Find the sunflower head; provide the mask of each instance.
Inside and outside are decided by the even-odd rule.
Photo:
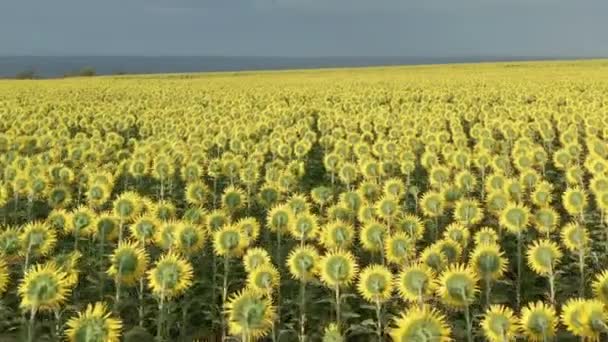
[[[511,203],[506,206],[503,210],[500,217],[500,224],[504,227],[510,232],[514,234],[521,234],[528,225],[529,221],[529,210],[527,207],[520,205]]]
[[[456,202],[454,213],[454,219],[458,222],[467,227],[469,227],[478,223],[483,219],[483,212],[479,204],[476,200],[467,199],[463,199]]]
[[[10,279],[10,274],[8,266],[4,260],[0,258],[0,295],[2,295],[7,289],[9,285]]]
[[[396,265],[404,265],[408,261],[414,257],[415,253],[415,241],[406,234],[402,232],[398,232],[390,236],[385,240],[384,247],[385,254],[387,261]]]
[[[350,224],[340,221],[336,221],[330,223],[325,226],[321,232],[321,242],[326,249],[334,249],[338,248],[345,249],[351,246],[354,238],[354,228]]]
[[[146,216],[141,216],[135,219],[133,223],[129,227],[130,232],[132,237],[141,243],[148,244],[153,241],[158,230],[160,229],[161,223],[156,219],[152,216],[148,215]]]
[[[305,241],[315,239],[317,236],[319,227],[318,224],[318,220],[316,216],[312,214],[306,213],[302,213],[294,218],[290,219],[289,230],[290,234],[297,240],[303,240]]]
[[[287,261],[287,266],[292,277],[301,281],[309,281],[315,278],[315,274],[317,273],[319,265],[319,255],[316,249],[311,246],[303,246],[294,248],[289,255]]]
[[[383,187],[384,193],[386,195],[398,200],[402,198],[405,194],[405,186],[401,180],[397,178],[392,178],[387,180],[386,180]]]
[[[447,257],[439,246],[436,244],[426,247],[422,252],[420,256],[420,261],[436,273],[440,273],[448,264]]]
[[[224,226],[213,234],[213,247],[216,254],[220,256],[229,257],[237,257],[242,255],[249,244],[249,241],[243,232],[235,226]]]
[[[211,212],[206,216],[206,225],[211,232],[215,232],[225,226],[229,224],[230,220],[229,216],[222,210],[215,210]]]
[[[469,229],[461,224],[457,223],[453,223],[448,225],[445,230],[443,234],[444,238],[451,240],[458,243],[464,248],[468,247],[470,235]]]
[[[73,211],[70,215],[71,220],[65,227],[66,232],[73,235],[77,237],[82,236],[87,236],[93,233],[92,227],[94,222],[96,218],[96,214],[93,210],[89,208],[84,206],[80,206]]]
[[[539,209],[534,213],[533,220],[534,226],[538,232],[543,234],[547,234],[555,230],[555,229],[559,224],[560,219],[558,213],[552,208],[548,207],[544,207]]]
[[[358,265],[353,255],[349,251],[334,250],[321,257],[319,271],[321,280],[328,288],[333,288],[350,285],[354,279],[358,271]]]
[[[456,264],[448,267],[440,276],[437,282],[437,294],[438,296],[444,304],[457,309],[463,308],[469,305],[473,302],[478,291],[478,287],[477,285],[478,279],[476,273],[472,270],[463,265]]]
[[[130,242],[121,242],[110,257],[110,266],[107,273],[117,281],[129,286],[133,285],[143,276],[148,264],[148,256],[145,250],[137,244]]]
[[[506,270],[507,266],[507,261],[505,258],[498,245],[494,244],[481,244],[476,247],[471,256],[470,262],[470,266],[481,278],[495,280],[500,278]]]
[[[412,302],[420,302],[433,295],[434,285],[433,273],[430,268],[425,265],[420,263],[416,263],[404,267],[397,277],[395,285],[401,297],[405,300]]]
[[[451,330],[449,326],[446,322],[445,316],[435,309],[427,306],[420,307],[416,306],[412,306],[407,312],[403,313],[395,322],[395,328],[391,331],[392,340],[396,342],[424,342],[428,341],[439,342],[447,342],[451,341]]]
[[[71,195],[71,190],[65,186],[61,185],[56,185],[49,189],[47,195],[47,201],[49,205],[53,208],[57,209],[64,208],[70,205],[72,200]]]
[[[199,226],[192,224],[184,222],[178,226],[175,232],[176,248],[181,252],[186,255],[192,255],[197,253],[201,251],[204,246],[206,239],[207,232]]]
[[[54,263],[53,267],[55,267],[61,271],[66,273],[66,280],[68,287],[73,288],[78,282],[79,272],[78,265],[82,255],[79,251],[75,251],[70,253],[64,253],[55,255],[53,259],[50,263]]]
[[[375,206],[376,210],[376,214],[386,222],[393,221],[400,213],[400,207],[398,201],[392,197],[388,196],[384,196],[377,202]]]
[[[482,227],[475,235],[474,237],[475,245],[494,244],[498,243],[499,239],[498,235],[494,229],[490,227]]]
[[[562,256],[562,253],[557,244],[549,240],[540,240],[535,242],[529,247],[527,252],[528,264],[533,271],[540,275],[548,275],[554,273],[556,265],[558,264]]]
[[[190,207],[186,209],[182,216],[182,219],[187,222],[197,225],[202,226],[205,224],[205,216],[206,214],[205,210],[201,207],[193,206],[195,207]]]
[[[330,323],[324,330],[322,341],[323,342],[344,342],[345,340],[337,324],[333,323]]]
[[[247,279],[247,288],[252,291],[257,292],[269,296],[271,296],[273,292],[280,284],[280,275],[278,270],[270,263],[261,265],[254,269],[248,274]]]
[[[169,298],[181,295],[184,292],[192,285],[193,269],[191,265],[187,260],[175,253],[170,252],[160,257],[152,269],[148,271],[147,277],[149,285],[154,295],[161,297]]]
[[[584,225],[574,222],[568,224],[562,228],[561,236],[563,244],[569,251],[574,253],[583,252],[587,249],[590,243],[590,239],[589,234]]]
[[[424,236],[425,228],[423,223],[421,219],[414,215],[407,214],[398,220],[397,225],[397,229],[405,233],[409,236],[416,241],[420,239]]]
[[[94,237],[99,240],[103,239],[103,241],[114,241],[118,238],[119,232],[119,220],[110,212],[106,212],[108,213],[103,213],[97,216],[93,222],[91,228],[93,232]]]
[[[463,249],[460,244],[450,239],[441,239],[432,245],[437,247],[446,257],[447,263],[450,264],[457,262],[460,258],[462,254]]]
[[[361,196],[361,198],[371,203],[375,202],[381,196],[382,190],[379,185],[375,182],[371,181],[363,181],[359,186],[357,191]]]
[[[489,342],[504,342],[513,340],[517,335],[519,327],[513,312],[510,308],[500,305],[493,305],[488,308],[483,317],[481,324],[482,329],[485,336]]]
[[[0,232],[0,256],[6,261],[11,261],[19,258],[22,246],[21,237],[21,231],[17,228],[6,228],[4,231]]]
[[[363,246],[366,250],[374,252],[381,251],[384,247],[384,242],[386,239],[388,232],[387,228],[384,224],[377,222],[373,221],[366,224],[363,228],[360,233],[360,240]]]
[[[21,301],[20,307],[26,310],[45,311],[57,309],[65,302],[70,291],[66,273],[59,270],[54,263],[41,265],[39,264],[32,267],[27,270],[22,281],[19,286],[18,291]]]
[[[33,222],[26,225],[23,229],[20,235],[21,249],[22,253],[28,253],[35,256],[45,256],[50,254],[55,247],[57,240],[56,232],[45,223],[41,222]]]
[[[599,341],[601,334],[606,332],[608,328],[607,324],[608,316],[604,304],[598,300],[571,299],[562,307],[562,314],[561,318],[563,323],[570,332],[577,336],[591,340]]]
[[[224,190],[224,192],[221,198],[222,206],[226,211],[230,213],[234,213],[245,206],[247,201],[246,194],[240,189],[234,186],[230,186]]]
[[[238,336],[247,336],[247,338],[258,339],[266,336],[272,327],[276,314],[276,310],[272,305],[271,299],[257,292],[245,290],[231,297],[226,304],[226,312],[228,320],[229,331],[231,335]]]
[[[269,226],[271,230],[275,232],[279,231],[282,232],[286,232],[293,221],[294,217],[291,210],[288,206],[284,205],[279,205],[271,209],[268,215],[267,221]]]
[[[531,199],[534,204],[538,206],[543,207],[550,205],[553,200],[553,194],[552,196],[553,187],[550,183],[542,181],[536,184],[535,188],[531,195]]]
[[[139,195],[133,192],[123,192],[118,198],[114,200],[113,205],[113,210],[115,215],[121,220],[128,222],[135,218],[139,214],[143,208],[142,200]]]
[[[267,183],[258,191],[258,200],[264,208],[270,208],[274,206],[279,200],[281,196],[278,188],[275,184]]]
[[[605,270],[596,276],[592,286],[593,290],[594,296],[606,305],[608,306],[608,270]]]
[[[360,272],[357,286],[357,290],[364,299],[372,303],[381,303],[386,301],[391,298],[393,287],[393,279],[391,271],[387,267],[379,265],[373,265],[367,267]]]
[[[288,205],[291,209],[293,214],[297,216],[298,214],[309,212],[310,206],[307,198],[305,195],[297,194],[293,194],[287,202]]]
[[[175,219],[176,213],[176,209],[174,204],[168,201],[160,201],[157,203],[155,203],[151,214],[156,218],[161,221],[167,221]]]
[[[189,182],[186,187],[185,192],[185,197],[187,202],[193,205],[200,206],[204,206],[208,201],[210,191],[206,185],[206,184],[200,181]]]
[[[587,206],[587,196],[585,191],[579,188],[576,187],[572,188],[568,188],[563,194],[562,199],[562,203],[564,207],[569,214],[574,216],[583,214],[584,211]]]
[[[249,248],[243,257],[243,264],[246,272],[250,273],[256,269],[266,264],[270,264],[271,260],[270,256],[266,250],[258,247]]]
[[[84,312],[79,313],[76,317],[71,318],[67,323],[66,335],[70,342],[119,342],[121,334],[122,322],[119,318],[112,317],[111,313],[108,309],[105,303],[98,302],[92,305],[88,304]]]
[[[522,309],[520,321],[520,327],[526,337],[531,341],[545,341],[551,339],[555,335],[556,327],[558,321],[555,310],[552,306],[539,301],[535,303],[531,303],[526,307]]]
[[[437,217],[442,216],[445,208],[445,200],[443,196],[437,192],[431,191],[424,194],[420,202],[421,209],[425,216],[432,217]]]

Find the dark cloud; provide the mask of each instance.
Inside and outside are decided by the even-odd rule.
[[[608,55],[608,19],[608,1],[600,0],[427,0],[423,1],[403,0],[119,0],[56,0],[52,1],[22,0],[17,1],[5,0],[0,5],[0,55],[39,54],[69,55],[74,54],[105,55],[216,55],[299,56],[451,56],[474,55],[514,55],[561,56]]]

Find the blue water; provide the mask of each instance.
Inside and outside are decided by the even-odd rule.
[[[219,71],[270,70],[345,67],[434,64],[474,62],[552,59],[551,58],[527,57],[448,57],[443,58],[425,57],[318,57],[310,58],[288,57],[150,57],[124,56],[87,56],[69,57],[59,56],[45,57],[41,56],[32,57],[0,56],[0,77],[13,77],[18,73],[28,70],[33,70],[37,77],[59,77],[76,72],[85,67],[91,67],[100,75],[124,73],[134,74],[151,73],[175,73]]]

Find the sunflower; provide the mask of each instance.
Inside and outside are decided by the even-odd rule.
[[[389,224],[394,221],[400,212],[400,207],[398,201],[392,197],[386,196],[377,201],[375,205],[376,210],[376,214],[386,222]]]
[[[499,239],[498,235],[495,230],[489,227],[483,227],[475,234],[474,239],[475,243],[477,246],[487,244],[494,244],[498,243]]]
[[[199,181],[189,182],[186,187],[185,192],[185,198],[188,203],[193,205],[200,206],[204,206],[208,201],[210,195],[210,191],[207,186],[203,182]]]
[[[359,293],[366,301],[373,303],[381,303],[386,301],[391,298],[393,287],[393,279],[392,274],[387,267],[379,265],[373,265],[367,267],[360,272],[357,287]]]
[[[272,327],[276,314],[276,310],[269,298],[252,291],[245,290],[232,296],[226,304],[226,309],[229,331],[231,335],[242,337],[243,341],[246,342],[256,339],[262,338],[268,334]]]
[[[114,241],[118,238],[119,232],[119,220],[110,212],[106,212],[96,216],[91,226],[91,229],[95,238],[99,240],[103,239],[103,241]]]
[[[397,229],[407,234],[415,240],[421,239],[424,235],[425,227],[422,221],[418,216],[407,214],[398,220],[397,225]]]
[[[477,287],[478,278],[476,273],[472,270],[461,264],[456,264],[448,267],[439,277],[436,283],[437,291],[436,289],[437,295],[445,305],[456,308],[463,308],[472,304],[478,291],[478,285]]]
[[[133,192],[123,192],[119,197],[114,200],[113,205],[113,209],[114,215],[118,217],[121,221],[125,222],[129,222],[133,220],[138,214],[140,214],[143,207],[142,201],[139,195]]]
[[[230,213],[234,213],[245,206],[247,202],[246,194],[242,190],[238,188],[233,186],[229,186],[229,187],[225,189],[221,199],[222,206],[226,211]]]
[[[319,264],[319,268],[320,278],[323,283],[330,288],[335,288],[350,285],[354,279],[358,271],[358,265],[353,255],[349,251],[334,250],[321,257]]]
[[[75,251],[74,252],[55,255],[53,259],[50,263],[54,263],[54,267],[61,271],[66,273],[66,280],[68,287],[73,288],[78,283],[79,273],[78,264],[82,256],[81,252]]]
[[[551,339],[555,334],[558,321],[554,307],[550,305],[547,305],[540,301],[535,303],[531,303],[526,307],[522,309],[520,321],[519,322],[521,329],[526,337],[530,341],[546,341]]]
[[[597,300],[586,300],[578,298],[569,299],[563,306],[561,318],[562,322],[569,332],[582,338],[589,338],[598,341],[599,339],[599,335],[604,332],[607,327],[606,322],[607,317],[603,303]]]
[[[216,255],[227,257],[237,257],[242,255],[249,244],[248,240],[244,233],[235,226],[224,226],[213,234],[213,247]]]
[[[55,209],[50,212],[45,221],[51,228],[59,232],[64,231],[66,226],[71,221],[70,214],[66,210],[62,209]]]
[[[147,276],[149,285],[153,293],[157,296],[163,298],[169,298],[178,296],[184,292],[192,285],[193,269],[190,263],[182,257],[172,252],[168,252],[162,256],[156,263],[153,268],[148,271]]]
[[[174,204],[170,202],[166,201],[160,201],[157,203],[155,203],[151,211],[151,213],[153,216],[161,221],[167,221],[175,219],[176,213],[176,209]]]
[[[272,208],[268,214],[267,221],[271,231],[276,232],[285,232],[288,230],[294,219],[291,209],[286,205],[280,205]]]
[[[557,212],[553,208],[549,207],[539,208],[534,214],[533,219],[534,228],[540,233],[544,234],[548,234],[554,231],[559,224],[560,218]]]
[[[384,247],[384,242],[388,233],[388,229],[384,224],[377,222],[368,222],[363,228],[360,233],[360,240],[363,247],[364,248],[369,251],[374,252],[382,251]]]
[[[445,202],[444,198],[439,192],[429,191],[421,198],[420,203],[421,209],[425,216],[432,217],[438,217],[442,216],[445,208]]]
[[[322,229],[320,239],[321,244],[327,249],[335,249],[337,248],[346,249],[350,247],[353,241],[355,232],[353,226],[347,223],[340,221],[335,221],[330,223],[329,223]]]
[[[367,201],[371,203],[376,202],[380,195],[381,195],[382,191],[380,187],[376,182],[370,181],[363,181],[359,186],[357,190],[363,200]]]
[[[1,295],[7,290],[10,280],[10,274],[8,266],[5,261],[6,260],[0,259],[0,295]]]
[[[80,206],[70,213],[70,217],[71,219],[65,227],[66,233],[70,234],[79,239],[84,236],[88,236],[93,233],[92,226],[95,220],[96,216],[95,212],[91,209],[84,206]]]
[[[399,294],[404,300],[421,303],[427,298],[432,296],[435,286],[433,279],[433,273],[429,267],[420,263],[416,263],[404,267],[402,271],[398,275],[396,279],[396,287],[398,290]]]
[[[314,239],[317,237],[319,227],[318,224],[318,220],[316,216],[312,214],[306,213],[300,213],[298,216],[290,220],[289,231],[293,238],[299,241],[301,240],[306,241]]]
[[[156,235],[157,231],[161,225],[160,221],[149,215],[140,216],[134,220],[134,221],[129,227],[130,232],[132,237],[136,239],[139,242],[145,245],[151,243],[154,239]]]
[[[443,233],[444,238],[451,240],[459,244],[463,249],[467,247],[469,243],[470,234],[469,229],[461,224],[457,223],[453,223],[448,225]]]
[[[155,233],[154,238],[154,243],[159,247],[164,250],[168,250],[175,247],[176,242],[177,238],[176,233],[182,224],[181,221],[170,220],[172,221],[163,222],[161,223]]]
[[[553,196],[552,194],[553,190],[553,186],[550,182],[543,181],[536,184],[535,189],[531,195],[531,201],[536,205],[540,207],[545,207],[550,205],[553,200]]]
[[[509,202],[509,197],[505,192],[501,191],[495,191],[490,193],[489,193],[485,200],[486,202],[486,206],[489,212],[493,214],[494,216],[499,217],[502,212],[507,206]]]
[[[270,256],[266,250],[258,247],[249,248],[243,257],[243,264],[246,272],[250,273],[256,269],[266,264],[270,264],[271,260]]]
[[[228,215],[222,210],[215,210],[211,212],[206,216],[205,224],[211,232],[215,232],[222,228],[230,223],[230,219]]]
[[[384,252],[388,262],[397,265],[403,265],[409,260],[413,258],[416,252],[415,247],[415,241],[411,239],[408,235],[402,232],[398,232],[386,238],[384,245]]]
[[[187,223],[183,223],[178,225],[175,234],[175,245],[178,250],[186,255],[193,255],[200,252],[203,248],[206,240],[206,231],[199,226],[193,224]]]
[[[311,191],[311,197],[313,201],[314,202],[321,207],[325,207],[328,203],[332,201],[334,195],[332,189],[328,187],[322,186],[318,186],[320,187],[313,188]]]
[[[562,198],[562,203],[567,212],[572,216],[576,216],[583,215],[585,209],[587,205],[587,195],[585,191],[579,188],[575,187],[573,188],[569,188],[563,193]]]
[[[390,178],[392,179],[387,179],[384,183],[383,190],[385,195],[391,197],[395,199],[402,199],[405,194],[405,187],[403,183],[400,179],[396,178]]]
[[[344,342],[345,340],[340,331],[340,329],[336,323],[331,323],[326,327],[325,328],[323,334],[322,342]]]
[[[67,337],[70,342],[119,342],[122,328],[122,321],[118,318],[112,317],[111,313],[107,308],[106,303],[98,302],[92,305],[88,304],[84,312],[80,312],[77,317],[73,317],[66,323],[67,327],[66,332]]]
[[[259,238],[260,232],[260,225],[256,218],[252,217],[246,217],[239,220],[235,224],[237,228],[243,232],[247,239],[253,243]]]
[[[298,215],[302,213],[306,213],[309,212],[310,206],[308,200],[306,196],[301,194],[294,194],[287,200],[287,204],[291,209],[293,214],[297,216]]]
[[[562,256],[562,252],[557,244],[549,240],[540,240],[533,243],[528,249],[527,254],[529,267],[536,273],[540,275],[549,275],[554,273],[556,265],[558,264]]]
[[[394,342],[421,342],[425,341],[442,342],[448,342],[452,340],[450,337],[451,333],[451,329],[446,322],[445,316],[435,309],[427,306],[419,307],[412,307],[400,316],[395,322],[396,327],[391,331],[391,337]]]
[[[500,222],[501,226],[505,227],[508,231],[514,234],[518,234],[522,233],[524,229],[528,226],[530,213],[528,208],[522,205],[510,203],[503,210],[500,217]]]
[[[435,244],[428,247],[424,249],[419,257],[420,261],[425,265],[432,269],[434,272],[439,273],[448,265],[447,257],[439,246]]]
[[[586,228],[582,225],[575,222],[572,222],[563,227],[561,233],[562,242],[566,248],[568,250],[573,253],[578,253],[582,252],[587,249],[590,243],[590,239],[589,234]]]
[[[461,257],[463,250],[460,244],[452,240],[448,239],[442,239],[431,245],[436,248],[442,252],[446,256],[446,260],[448,264],[456,263]]]
[[[26,310],[35,312],[40,311],[49,311],[57,309],[65,302],[70,291],[66,273],[59,270],[52,262],[48,264],[42,264],[35,265],[26,271],[24,277],[19,286],[18,291],[21,301],[20,307]]]
[[[107,273],[117,281],[128,286],[133,286],[145,273],[148,263],[149,256],[144,249],[135,243],[129,242],[121,242],[111,255],[110,260],[110,266]]]
[[[513,312],[510,308],[500,305],[492,305],[487,309],[482,321],[481,324],[482,329],[485,336],[489,342],[503,342],[515,340],[519,329],[516,318]]]
[[[187,222],[197,225],[202,226],[205,224],[205,217],[206,213],[204,209],[205,208],[193,206],[186,209],[182,215],[182,219]]]
[[[315,278],[315,274],[317,273],[319,265],[319,255],[317,250],[312,246],[305,245],[303,246],[294,248],[290,253],[287,259],[287,266],[292,277],[301,281],[309,281]]]
[[[595,279],[592,286],[594,296],[606,305],[608,306],[608,270],[604,270],[604,271],[598,274]]]
[[[482,279],[496,280],[502,277],[507,267],[507,261],[505,258],[504,254],[496,244],[483,244],[476,247],[470,258],[470,266]]]
[[[372,205],[369,205],[365,203],[364,203],[359,207],[356,218],[358,219],[358,221],[364,224],[373,221],[377,219],[376,207]]]
[[[29,256],[48,256],[53,250],[57,242],[56,232],[43,222],[33,222],[26,225],[21,232],[19,239],[21,244],[22,252]]]
[[[5,261],[10,262],[20,257],[22,243],[21,240],[21,230],[18,228],[6,228],[4,231],[0,232],[0,255]]]
[[[247,276],[247,288],[252,291],[260,293],[264,295],[271,296],[273,292],[280,284],[280,275],[278,270],[270,263],[264,264],[251,271]]]
[[[69,206],[72,202],[71,191],[68,187],[61,185],[56,185],[49,189],[46,195],[49,206],[56,209],[65,208]]]
[[[479,201],[468,199],[462,199],[457,201],[455,206],[454,213],[454,219],[461,224],[467,227],[477,224],[483,219],[483,212],[478,202]]]

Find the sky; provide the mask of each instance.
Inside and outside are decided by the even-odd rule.
[[[227,56],[292,56],[296,57],[347,56],[422,56],[429,57],[476,56],[608,56],[608,0],[268,0],[0,0],[0,56],[31,55],[98,55],[195,56],[204,55]]]

